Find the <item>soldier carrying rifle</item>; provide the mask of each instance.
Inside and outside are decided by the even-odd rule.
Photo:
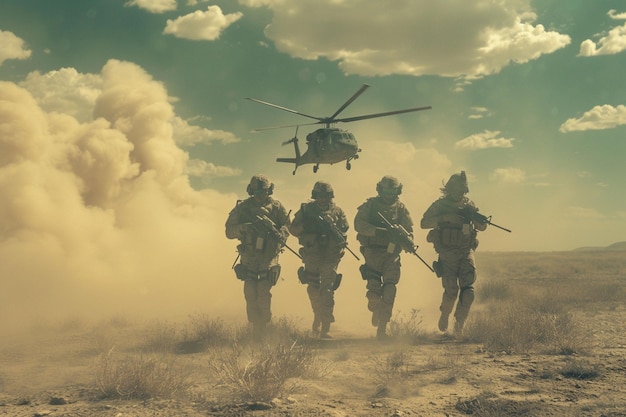
[[[244,281],[244,292],[248,322],[252,324],[254,337],[259,340],[264,334],[266,325],[271,321],[271,288],[276,284],[280,274],[279,255],[285,246],[290,249],[285,243],[289,235],[288,228],[290,224],[289,214],[281,203],[271,197],[274,187],[267,177],[260,175],[253,175],[246,190],[250,197],[243,201],[239,201],[229,214],[225,227],[226,238],[237,239],[241,242],[237,247],[239,253],[240,263],[233,266],[237,278]]]
[[[457,337],[461,337],[464,325],[474,299],[474,284],[477,277],[474,253],[478,245],[477,233],[486,229],[488,224],[509,232],[510,230],[491,223],[490,218],[479,213],[474,203],[466,195],[469,191],[465,170],[452,175],[441,191],[443,195],[426,210],[421,221],[421,229],[431,229],[427,236],[427,241],[433,243],[435,250],[439,254],[439,258],[433,265],[438,277],[442,278],[442,284],[444,291],[440,308],[440,317],[438,323],[439,330],[445,333],[448,329],[449,316],[456,305],[454,332]]]

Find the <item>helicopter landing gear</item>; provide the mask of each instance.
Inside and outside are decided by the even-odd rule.
[[[313,166],[313,172],[316,173],[317,173],[317,172],[319,168],[319,164],[317,164]]]
[[[346,169],[349,170],[351,169],[351,165],[349,161],[347,161],[346,164]]]

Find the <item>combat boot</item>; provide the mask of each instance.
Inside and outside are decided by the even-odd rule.
[[[330,327],[330,322],[323,322],[321,325],[320,339],[332,339],[332,336],[328,334]]]
[[[258,342],[262,341],[263,338],[265,334],[266,327],[265,323],[260,323],[256,322],[258,323],[253,323],[253,339]]]
[[[442,312],[440,318],[439,317],[438,327],[441,332],[446,332],[446,331],[448,328],[448,319],[449,315],[445,313]]]
[[[374,327],[378,327],[379,323],[379,314],[378,310],[376,310],[372,312],[372,317],[371,322]]]
[[[384,340],[388,339],[388,335],[386,334],[386,330],[387,322],[379,322],[377,329],[376,339],[380,340]]]
[[[464,321],[458,320],[455,321],[454,330],[454,335],[456,339],[461,339],[463,336]]]

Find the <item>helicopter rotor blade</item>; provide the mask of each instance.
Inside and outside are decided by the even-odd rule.
[[[363,84],[360,89],[341,106],[333,115],[326,119],[327,123],[331,123],[335,122],[334,118],[338,115],[355,100],[366,90],[370,87],[368,84]]]
[[[313,119],[320,121],[322,120],[322,118],[313,116],[294,110],[281,106],[264,101],[248,97],[245,98],[245,99],[262,104],[279,109],[285,111],[296,114]]]
[[[294,127],[305,126],[320,124],[323,122],[312,122],[314,123],[299,124],[295,125],[291,125],[275,126],[269,127],[255,128],[250,131],[254,132],[258,132],[261,131],[278,129]]]
[[[367,119],[382,117],[399,114],[418,111],[432,109],[432,106],[425,106],[421,107],[399,110],[381,113],[372,114],[339,119],[333,120],[333,122],[345,122],[343,123],[349,122]]]

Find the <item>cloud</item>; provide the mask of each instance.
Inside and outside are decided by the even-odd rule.
[[[220,7],[212,5],[204,12],[199,10],[173,20],[168,19],[163,33],[167,34],[171,34],[179,38],[194,40],[208,40],[210,41],[218,39],[223,31],[229,26],[241,18],[243,14],[239,12],[224,15]]]
[[[149,11],[151,13],[160,14],[165,12],[170,11],[176,10],[177,6],[176,0],[129,0],[124,6],[129,7],[135,6],[142,9]]]
[[[11,32],[0,30],[0,66],[7,60],[15,59],[22,60],[28,59],[31,55],[32,51],[24,47],[24,41]]]
[[[489,177],[491,181],[505,183],[520,183],[524,182],[526,178],[526,174],[523,170],[516,168],[498,168],[491,173]]]
[[[576,219],[591,220],[598,219],[602,219],[606,217],[606,216],[595,209],[576,206],[568,207],[566,209],[565,215],[572,218]]]
[[[579,118],[571,118],[566,121],[560,126],[559,131],[565,133],[575,131],[598,130],[611,129],[626,124],[626,106],[622,105],[615,106],[607,105],[599,105],[586,112]]]
[[[476,150],[490,148],[511,148],[513,145],[513,138],[507,138],[497,137],[502,132],[485,130],[484,132],[469,136],[455,143],[455,148],[460,149]]]
[[[569,44],[570,37],[532,23],[536,18],[527,1],[511,0],[496,2],[483,0],[470,2],[458,1],[435,4],[426,0],[400,2],[391,7],[384,2],[375,2],[366,0],[344,1],[325,0],[239,1],[250,7],[266,6],[273,10],[273,21],[266,27],[265,35],[274,42],[278,49],[294,57],[311,60],[322,57],[338,62],[344,73],[371,76],[405,74],[418,76],[427,74],[474,79],[497,73],[512,62],[523,63],[553,52]]]
[[[481,119],[485,117],[485,116],[489,116],[491,115],[488,109],[484,107],[480,107],[476,106],[477,107],[471,107],[470,109],[473,113],[467,117],[469,118],[467,119]]]
[[[95,74],[80,74],[75,68],[63,68],[59,70],[54,70],[43,74],[37,71],[29,73],[24,81],[18,84],[29,91],[37,101],[39,106],[46,111],[68,114],[82,122],[93,120],[92,110],[96,99],[102,90],[102,80],[100,76]]]
[[[187,164],[185,171],[187,175],[200,178],[204,180],[208,180],[219,177],[225,177],[238,176],[242,174],[241,169],[224,166],[218,166],[212,163],[197,159],[191,159]]]
[[[181,146],[193,146],[199,144],[209,144],[215,141],[219,141],[225,144],[235,143],[242,140],[230,132],[219,130],[211,130],[194,125],[190,125],[187,120],[177,117],[173,119],[174,136],[177,144]]]
[[[608,15],[608,16],[615,20],[626,20],[626,13],[618,13],[616,10],[612,9],[607,13]]]
[[[578,56],[584,57],[588,57],[604,55],[614,55],[626,50],[626,22],[624,25],[616,27],[610,30],[607,35],[600,38],[597,43],[590,39],[586,39],[581,43]]]
[[[156,315],[186,314],[207,305],[224,315],[244,314],[233,300],[241,300],[239,283],[229,274],[235,245],[224,245],[223,222],[237,197],[207,189],[198,191],[189,186],[188,155],[174,142],[172,122],[176,117],[165,87],[136,64],[110,59],[99,74],[101,89],[92,104],[93,119],[83,122],[74,117],[71,110],[65,113],[45,109],[27,89],[10,82],[0,82],[0,211],[0,275],[6,278],[0,296],[0,316],[3,324],[19,323],[19,318],[62,317],[68,315],[95,316],[122,312]],[[64,72],[65,76],[53,73],[49,79],[59,79],[64,86],[70,72]],[[216,175],[227,171],[222,167],[215,167]],[[47,77],[39,75],[34,78],[40,81]]]

